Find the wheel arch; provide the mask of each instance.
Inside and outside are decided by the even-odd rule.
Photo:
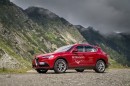
[[[99,58],[98,60],[97,58],[96,64],[97,62],[97,61],[102,60],[105,64],[106,66],[106,62],[103,58]]]
[[[64,59],[66,58],[59,56],[61,57],[59,57],[54,61],[54,65],[55,65],[55,63],[58,59],[62,59],[65,60],[65,61],[67,65],[67,69],[69,65],[67,64],[69,64],[67,60],[68,59]],[[54,66],[52,67],[54,68]]]

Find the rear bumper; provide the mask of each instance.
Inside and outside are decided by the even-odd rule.
[[[106,68],[107,68],[111,65],[110,64],[111,63],[106,64]]]

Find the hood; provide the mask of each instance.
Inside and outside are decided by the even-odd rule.
[[[45,54],[41,54],[35,56],[37,57],[41,57],[51,55],[55,54],[53,53],[47,53]]]
[[[54,51],[53,53],[49,53],[36,55],[36,57],[41,57],[51,55],[57,55],[65,53],[66,52],[57,52],[55,53]]]

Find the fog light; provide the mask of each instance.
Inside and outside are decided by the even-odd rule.
[[[40,65],[44,65],[46,63],[44,62],[39,62]]]

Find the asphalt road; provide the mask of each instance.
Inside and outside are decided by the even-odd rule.
[[[56,74],[52,71],[47,72],[47,74],[39,74],[34,71],[29,71],[25,74],[0,74],[0,86],[130,86],[130,69],[110,69],[103,73],[96,73],[92,70],[87,70],[82,73],[78,73],[74,70],[68,70],[66,73],[62,74]]]

